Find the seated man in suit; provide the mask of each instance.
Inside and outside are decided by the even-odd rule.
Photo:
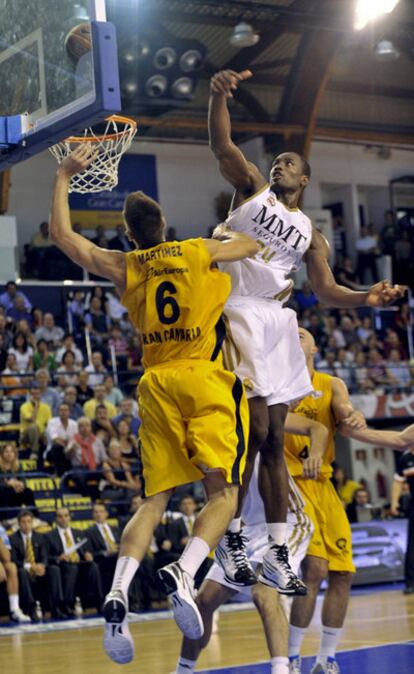
[[[30,617],[24,614],[19,605],[19,595],[18,574],[16,564],[11,560],[10,544],[6,536],[6,540],[0,539],[0,585],[5,581],[9,602],[10,616],[13,621],[20,623],[25,623],[30,622]]]
[[[43,535],[33,531],[33,513],[28,510],[21,510],[18,516],[19,529],[10,538],[12,559],[18,569],[21,604],[26,613],[30,615],[33,622],[38,622],[38,618],[35,612],[35,603],[37,599],[43,604],[46,596],[53,618],[60,618],[66,617],[61,608],[62,604],[62,589],[58,570],[54,567],[48,565],[46,541]]]
[[[60,572],[62,583],[64,604],[66,613],[73,616],[75,599],[78,594],[84,601],[89,593],[93,598],[92,604],[100,611],[103,598],[101,580],[98,566],[94,562],[88,539],[85,533],[70,527],[71,515],[68,507],[61,507],[56,510],[56,528],[47,535],[49,563],[55,565]]]
[[[108,512],[106,506],[102,504],[95,503],[93,507],[93,517],[95,524],[87,530],[89,545],[95,561],[99,566],[101,574],[104,594],[108,592],[111,586],[113,574],[114,574],[119,546],[120,534],[118,527],[111,527],[108,522]]]

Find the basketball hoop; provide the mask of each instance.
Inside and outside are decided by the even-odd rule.
[[[86,128],[82,136],[71,136],[49,148],[59,164],[81,143],[91,143],[94,150],[98,151],[98,155],[87,169],[71,178],[69,192],[86,193],[105,191],[110,191],[118,184],[118,165],[123,154],[128,150],[137,131],[137,123],[132,119],[116,115],[112,115],[106,119],[106,128],[102,134],[96,134],[91,126]]]

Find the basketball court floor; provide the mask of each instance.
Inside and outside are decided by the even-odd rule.
[[[410,674],[414,671],[414,596],[405,597],[400,589],[387,589],[386,587],[365,591],[358,590],[353,594],[338,657],[343,674]],[[8,636],[8,627],[0,630],[0,671],[18,674],[116,674],[121,668],[106,658],[101,645],[102,631],[101,620],[86,620],[56,625],[58,629],[48,626],[20,628]],[[269,674],[270,668],[263,632],[257,613],[251,608],[238,607],[234,611],[228,606],[221,612],[218,630],[200,659],[198,669],[205,674],[212,672],[219,674]],[[180,644],[180,635],[172,619],[154,615],[137,617],[141,621],[132,624],[131,629],[135,641],[136,655],[134,662],[122,667],[124,674],[169,674],[174,671]],[[304,674],[309,674],[318,646],[319,617],[315,617],[304,643]]]

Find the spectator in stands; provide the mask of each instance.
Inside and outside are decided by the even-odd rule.
[[[120,403],[120,414],[113,418],[112,422],[115,427],[117,427],[121,419],[125,420],[129,425],[130,431],[134,437],[138,437],[138,433],[139,429],[141,423],[139,418],[134,412],[134,407],[137,408],[137,404],[136,401],[130,398],[124,398]]]
[[[44,458],[56,468],[56,471],[59,476],[71,468],[70,463],[67,458],[65,452],[67,446],[71,442],[78,431],[78,427],[76,421],[70,419],[70,412],[69,405],[63,402],[59,407],[58,415],[51,418],[48,423],[46,430],[47,446]]]
[[[135,334],[130,338],[127,356],[127,364],[126,368],[128,372],[132,376],[129,383],[136,387],[137,383],[137,376],[143,374],[143,368],[141,362],[142,352],[141,340],[139,336]]]
[[[336,351],[326,351],[324,359],[320,360],[317,367],[318,371],[328,374],[332,376],[336,376],[335,366],[336,360]]]
[[[36,383],[40,391],[40,401],[48,405],[53,412],[56,410],[61,401],[58,393],[54,388],[49,387],[50,379],[50,375],[47,369],[42,368],[37,370],[35,376]]]
[[[166,234],[166,241],[175,241],[179,240],[177,237],[177,232],[175,227],[171,226],[170,225],[167,229]]]
[[[9,349],[9,353],[13,353],[15,356],[18,369],[21,372],[31,372],[33,369],[33,350],[31,346],[29,346],[26,337],[22,333],[18,332],[13,339],[13,346]]]
[[[79,366],[76,364],[74,352],[70,351],[66,351],[63,356],[62,360],[62,364],[58,368],[56,373],[57,377],[58,386],[63,389],[67,386],[76,386],[78,382],[78,378]]]
[[[159,524],[155,531],[155,538],[158,550],[155,556],[155,565],[156,569],[160,568],[165,565],[178,560],[185,546],[184,542],[188,536],[187,530],[185,526],[183,518],[179,516],[175,517],[170,513],[166,513],[161,524]]]
[[[99,567],[101,575],[103,590],[104,595],[108,592],[111,586],[117,560],[120,537],[120,533],[118,527],[112,527],[108,522],[108,512],[106,506],[102,504],[95,503],[93,507],[92,514],[95,523],[87,530],[87,534],[90,548],[92,552],[94,560]]]
[[[116,436],[116,432],[110,420],[107,409],[103,403],[96,405],[95,411],[95,415],[92,421],[92,432],[99,438],[100,438],[106,448],[107,448],[111,439]]]
[[[78,368],[81,368],[83,365],[83,356],[81,350],[77,347],[72,334],[66,333],[64,336],[62,345],[56,352],[56,361],[60,364],[63,360],[64,356],[67,351],[71,351],[74,355],[75,363]]]
[[[37,343],[37,349],[33,357],[33,369],[36,371],[40,369],[40,368],[45,369],[49,372],[54,372],[57,367],[57,362],[54,355],[50,353],[47,341],[44,339],[39,339]]]
[[[370,270],[373,283],[377,283],[379,279],[376,258],[377,258],[378,250],[377,238],[373,233],[369,231],[368,227],[363,226],[360,231],[360,235],[355,244],[356,249],[358,252],[358,256],[356,273],[362,283],[365,283],[366,275],[366,271]]]
[[[121,390],[117,387],[114,384],[112,375],[109,374],[104,377],[105,396],[105,400],[109,402],[116,407],[120,407],[119,406],[124,397]]]
[[[6,312],[14,306],[14,301],[16,297],[22,297],[24,301],[24,307],[27,312],[31,312],[32,306],[28,298],[22,291],[18,291],[16,283],[14,281],[10,281],[6,283],[5,291],[0,296],[0,305],[3,306]]]
[[[106,237],[106,231],[104,226],[102,225],[98,225],[95,229],[95,236],[91,240],[95,245],[99,245],[101,247],[108,248],[109,241]]]
[[[184,494],[181,498],[179,504],[179,509],[187,531],[187,535],[182,542],[185,546],[192,534],[194,524],[196,517],[197,508],[197,504],[194,498],[189,494]]]
[[[89,400],[93,397],[94,393],[93,388],[89,384],[89,373],[85,370],[81,370],[78,376],[78,383],[76,387],[78,405],[84,406],[85,402]]]
[[[356,338],[356,333],[353,320],[350,316],[343,316],[341,319],[340,328],[347,348],[351,346],[355,342]]]
[[[73,297],[69,304],[69,311],[71,315],[73,325],[73,329],[75,333],[80,332],[84,325],[85,304],[84,297],[84,293],[80,290],[75,290]]]
[[[395,219],[394,214],[392,210],[386,210],[384,220],[384,225],[381,230],[380,235],[380,247],[383,255],[390,255],[392,258],[394,255],[394,245],[398,237],[398,233],[397,229],[395,225]]]
[[[28,248],[27,263],[30,271],[36,276],[38,276],[38,271],[45,262],[45,254],[46,250],[55,244],[49,237],[49,229],[48,222],[45,221],[40,223],[39,230],[32,238]]]
[[[42,327],[43,321],[43,311],[38,307],[33,307],[31,313],[32,320],[31,323],[33,330],[35,330],[41,327]]]
[[[386,370],[389,383],[400,388],[408,388],[411,380],[411,375],[409,366],[406,362],[401,360],[400,352],[397,348],[390,351]]]
[[[369,378],[367,364],[367,360],[365,352],[361,352],[356,355],[355,362],[354,378],[357,391],[361,390],[365,381]]]
[[[64,391],[62,402],[68,405],[69,409],[69,416],[71,420],[77,421],[80,417],[84,415],[83,408],[77,401],[77,391],[76,387],[68,386]]]
[[[29,345],[35,348],[36,344],[35,338],[32,330],[32,326],[31,322],[25,319],[20,319],[15,323],[14,328],[14,333],[21,332],[25,336]]]
[[[81,417],[78,421],[78,432],[65,449],[65,453],[71,464],[72,468],[94,471],[102,466],[103,462],[108,458],[102,441],[93,434],[90,419],[86,417]]]
[[[387,329],[386,334],[384,341],[384,354],[385,358],[389,358],[390,354],[392,350],[398,350],[401,360],[407,360],[407,353],[405,349],[397,332],[391,329]]]
[[[20,376],[20,373],[17,366],[16,357],[14,353],[7,353],[6,366],[2,372],[1,385],[7,388],[6,392],[8,396],[14,397],[19,396],[23,396],[27,394],[27,388],[23,388],[26,382],[26,378]]]
[[[295,299],[298,305],[299,313],[306,309],[310,309],[318,304],[318,299],[314,294],[310,285],[309,281],[304,281],[301,289],[295,293]]]
[[[333,472],[332,481],[339,496],[341,500],[345,507],[351,503],[355,490],[362,487],[361,483],[349,479],[344,469],[339,466],[335,466]]]
[[[54,315],[50,313],[45,313],[43,319],[43,326],[37,329],[35,333],[36,342],[40,339],[45,339],[49,345],[51,344],[54,349],[60,346],[64,336],[64,332],[62,328],[55,325]]]
[[[121,419],[116,426],[117,436],[120,444],[123,460],[132,463],[136,462],[139,458],[138,443],[138,438],[131,431],[131,426],[126,419]]]
[[[408,284],[412,283],[412,274],[413,270],[412,257],[413,249],[409,234],[407,230],[402,230],[399,238],[396,242],[394,247],[395,267],[395,275],[398,283],[404,284]]]
[[[350,523],[364,522],[372,519],[372,506],[369,502],[369,495],[367,490],[362,487],[358,487],[354,492],[351,503],[347,505],[346,512]]]
[[[353,383],[352,370],[350,366],[350,362],[347,351],[344,349],[339,349],[337,359],[335,363],[336,375],[344,381],[348,388],[352,388]]]
[[[8,596],[10,615],[11,620],[20,624],[29,623],[31,619],[21,609],[19,603],[19,585],[17,568],[15,563],[11,561],[10,543],[7,545],[0,537],[0,585],[5,581]]]
[[[85,604],[88,593],[93,599],[94,605],[100,613],[103,596],[101,580],[98,567],[94,561],[87,535],[83,532],[71,527],[71,514],[68,508],[62,507],[56,510],[56,527],[47,536],[49,563],[59,569],[62,584],[64,608],[65,613],[74,616],[75,597],[79,594]]]
[[[93,419],[95,416],[95,412],[97,405],[104,405],[108,412],[109,418],[111,419],[117,415],[117,411],[114,405],[105,399],[106,393],[105,388],[103,384],[99,384],[94,387],[94,397],[86,402],[83,407],[84,413],[89,419]]]
[[[117,358],[120,357],[126,358],[128,355],[128,340],[124,337],[120,328],[118,325],[114,325],[111,329],[110,333],[110,337],[108,341],[108,347],[114,349],[115,354]],[[125,363],[126,366],[126,360]]]
[[[129,505],[128,514],[124,516],[119,516],[119,526],[121,533],[125,527],[133,516],[137,511],[142,504],[144,500],[142,494],[136,494],[132,496]]]
[[[89,385],[92,387],[103,384],[104,375],[108,372],[103,363],[103,359],[102,355],[100,351],[93,351],[91,358],[92,362],[88,364],[85,370],[89,375]]]
[[[112,250],[117,250],[127,252],[131,251],[134,247],[131,241],[127,237],[125,232],[125,228],[123,224],[116,225],[116,235],[108,241],[108,248]]]
[[[0,314],[0,334],[3,338],[4,342],[4,347],[7,348],[10,346],[11,342],[11,336],[9,328],[9,325],[5,315],[4,314]]]
[[[32,323],[32,317],[30,312],[26,308],[24,299],[20,294],[14,298],[13,306],[8,309],[6,313],[8,318],[9,318],[16,322],[22,320],[27,320],[30,326]]]
[[[31,507],[35,505],[34,495],[32,490],[26,487],[25,481],[21,479],[19,474],[21,471],[18,456],[18,451],[15,442],[7,441],[0,448],[0,508]],[[0,518],[5,519],[9,516],[3,509],[0,514]]]
[[[360,290],[361,288],[360,280],[357,275],[354,269],[353,263],[351,258],[345,256],[342,267],[337,267],[335,275],[337,282],[353,290]]]
[[[93,341],[98,345],[102,344],[104,340],[108,338],[110,323],[109,317],[106,314],[102,307],[102,302],[97,296],[92,296],[89,310],[85,315],[85,324],[92,336]]]
[[[121,303],[118,297],[113,293],[107,292],[107,299],[105,309],[110,321],[116,322],[120,321],[123,317],[125,313],[125,308]]]
[[[41,402],[41,392],[38,386],[34,385],[31,390],[30,399],[21,405],[20,412],[20,443],[22,447],[30,449],[30,459],[38,460],[40,445],[45,443],[45,433],[48,421],[52,418],[51,408],[45,403]]]
[[[125,501],[130,499],[133,494],[140,493],[142,487],[140,479],[136,476],[132,475],[129,464],[123,459],[121,447],[119,441],[114,437],[110,442],[107,450],[108,458],[103,464],[103,472],[104,478],[99,486],[102,498],[117,501]]]
[[[336,255],[345,256],[347,252],[346,231],[343,220],[343,216],[338,215],[332,218],[332,223],[334,244],[334,248]]]
[[[381,386],[385,385],[389,383],[389,381],[386,369],[386,363],[380,353],[377,349],[370,349],[368,356],[368,375],[371,380],[377,385]]]
[[[62,603],[62,592],[58,569],[48,564],[47,548],[46,541],[43,535],[33,531],[33,514],[27,510],[22,510],[18,516],[19,529],[10,538],[12,559],[18,569],[20,592],[20,602],[26,613],[30,614],[32,622],[39,622],[35,609],[36,600],[40,601],[45,609],[44,599],[47,598],[53,617],[58,618],[65,617],[61,609]]]
[[[362,320],[361,325],[357,329],[357,336],[360,341],[365,345],[370,338],[374,333],[372,322],[372,318],[369,316],[365,316]]]
[[[0,333],[0,371],[2,371],[5,369],[6,365],[8,351],[5,345],[5,340],[4,335]]]

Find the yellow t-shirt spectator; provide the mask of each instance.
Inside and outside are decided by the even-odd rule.
[[[91,420],[95,418],[95,413],[97,405],[100,404],[104,405],[107,409],[109,418],[111,419],[117,415],[117,410],[115,406],[111,403],[107,401],[100,403],[94,398],[92,398],[84,403],[83,408],[85,415]]]
[[[347,480],[343,485],[338,487],[337,490],[340,498],[345,505],[345,506],[349,505],[352,501],[355,490],[361,488],[362,485],[358,482],[351,480]]]
[[[44,434],[49,420],[52,418],[52,413],[48,404],[39,401],[38,409],[35,422],[40,434]],[[27,401],[21,405],[20,412],[20,430],[22,432],[33,423],[34,405],[32,401]]]

